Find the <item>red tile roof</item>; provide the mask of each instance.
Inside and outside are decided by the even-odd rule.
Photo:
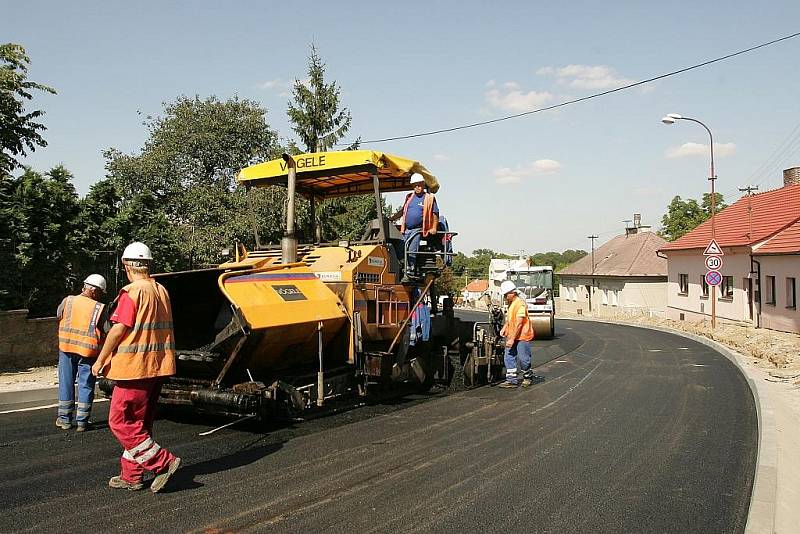
[[[733,204],[724,209],[715,216],[715,235],[717,243],[722,247],[743,246],[756,244],[787,228],[800,219],[800,183],[757,194],[750,197],[743,197]],[[711,219],[702,224],[677,240],[669,243],[659,250],[665,251],[705,248],[711,240]],[[748,236],[750,229],[750,220],[748,216],[748,202],[752,205],[752,236]]]
[[[642,232],[635,234],[617,236],[596,249],[594,253],[595,268],[594,276],[667,276],[667,260],[656,255],[656,251],[666,244],[666,240],[651,232]],[[592,275],[591,253],[559,271],[559,275]]]
[[[473,280],[466,286],[465,291],[470,292],[483,292],[487,290],[489,284],[488,280]]]
[[[761,254],[775,254],[800,253],[800,221],[798,221],[787,228],[779,232],[770,238],[764,243],[754,248],[754,253]]]

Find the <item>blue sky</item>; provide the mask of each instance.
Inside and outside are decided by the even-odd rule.
[[[29,78],[56,87],[59,95],[38,95],[32,105],[45,111],[47,148],[38,150],[24,162],[41,171],[62,162],[75,174],[79,194],[104,176],[103,149],[114,147],[130,153],[139,149],[147,136],[139,114],[159,114],[163,103],[184,95],[252,98],[267,107],[269,123],[284,139],[293,137],[286,116],[289,83],[305,76],[310,43],[314,41],[327,65],[327,78],[342,85],[342,103],[353,112],[352,136],[370,140],[473,123],[579,97],[688,66],[800,30],[800,2],[570,2],[558,7],[552,2],[329,2],[303,12],[287,2],[47,2],[2,0],[1,40],[23,44],[32,60]],[[671,111],[703,120],[714,132],[719,189],[729,202],[739,197],[737,187],[751,182],[765,189],[780,186],[782,168],[800,165],[800,135],[791,136],[799,123],[800,37],[767,48],[641,87],[559,109],[473,129],[421,138],[364,146],[420,160],[441,180],[440,207],[460,236],[456,247],[468,253],[477,248],[526,253],[589,247],[588,234],[599,234],[601,243],[622,232],[623,221],[641,212],[644,223],[657,226],[673,195],[698,198],[708,189],[708,135],[700,126],[686,121],[665,127],[659,118]]]

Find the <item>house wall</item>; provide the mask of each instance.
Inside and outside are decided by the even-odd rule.
[[[666,293],[667,281],[666,277],[604,277],[594,277],[594,292],[592,298],[592,308],[595,313],[603,314],[603,310],[643,312],[652,315],[664,315],[666,308]],[[592,288],[592,277],[586,276],[574,276],[562,275],[560,282],[559,302],[563,310],[575,312],[580,308],[584,313],[589,311],[588,300],[589,292],[586,287]]]
[[[778,256],[756,256],[761,265],[761,284],[762,292],[761,299],[762,303],[760,323],[761,327],[782,331],[800,333],[800,312],[796,307],[787,309],[786,277],[794,277],[796,282],[795,303],[800,295],[800,255],[782,255]],[[766,283],[766,276],[775,276],[775,304],[767,304]]]
[[[680,251],[668,252],[667,317],[671,319],[697,322],[711,319],[711,308],[710,289],[708,297],[703,297],[701,281],[706,272],[705,259],[700,250],[690,252]],[[747,281],[750,270],[749,249],[742,247],[723,249],[723,265],[720,271],[723,276],[733,276],[733,299],[724,299],[720,297],[721,289],[717,288],[716,316],[718,320],[734,322],[751,322]],[[679,274],[688,274],[688,294],[679,294]]]

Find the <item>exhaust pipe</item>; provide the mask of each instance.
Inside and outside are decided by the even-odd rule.
[[[295,263],[297,260],[297,252],[298,244],[295,235],[295,195],[296,173],[296,164],[293,158],[289,155],[285,153],[281,156],[287,164],[288,169],[287,188],[287,193],[288,197],[287,204],[287,217],[285,234],[281,241],[282,255],[282,263]]]

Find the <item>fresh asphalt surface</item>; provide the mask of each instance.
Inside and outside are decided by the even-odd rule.
[[[55,409],[0,415],[0,531],[253,532],[743,532],[746,521],[757,455],[757,421],[753,397],[743,377],[726,358],[703,345],[670,334],[623,326],[559,320],[557,340],[534,342],[534,365],[547,380],[530,388],[513,390],[488,387],[452,394],[415,395],[392,403],[365,406],[343,413],[270,430],[235,426],[202,438],[197,434],[212,427],[203,421],[157,420],[156,439],[185,460],[164,494],[108,489],[107,479],[118,472],[119,448],[105,425],[108,403],[95,404],[97,429],[81,434],[54,428]]]

